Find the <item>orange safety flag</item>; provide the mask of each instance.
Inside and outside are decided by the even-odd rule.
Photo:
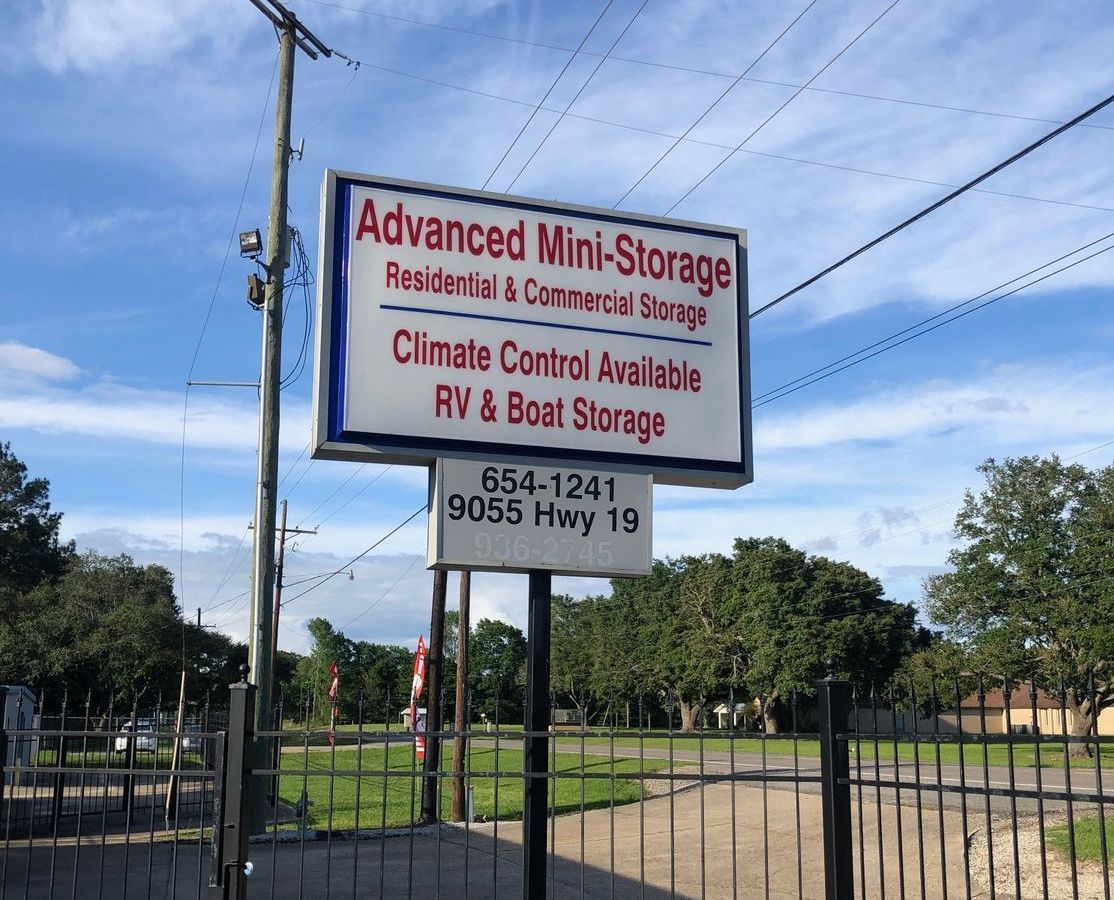
[[[410,703],[410,715],[411,727],[415,735],[415,742],[416,758],[424,761],[425,753],[424,720],[420,719],[417,704],[424,688],[427,653],[424,636],[420,635],[418,641],[417,651],[415,656]]]

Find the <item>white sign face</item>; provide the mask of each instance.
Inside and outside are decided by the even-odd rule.
[[[483,458],[501,461],[546,460],[620,471],[651,472],[662,482],[734,488],[751,480],[745,235],[741,231],[330,172],[324,182],[313,456],[429,464],[437,457]]]
[[[570,575],[627,576],[648,574],[651,566],[651,533],[652,481],[651,476],[526,465],[488,464],[480,461],[444,459],[435,468],[427,547],[429,568],[505,571],[547,570]]]

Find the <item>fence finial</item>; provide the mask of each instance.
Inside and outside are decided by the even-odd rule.
[[[239,666],[240,680],[242,684],[247,682],[250,669],[249,665],[246,663],[244,663]]]
[[[829,657],[825,660],[825,664],[827,676],[830,680],[836,680],[838,673],[838,660],[834,655]]]

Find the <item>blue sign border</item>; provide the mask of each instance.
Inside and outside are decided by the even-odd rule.
[[[354,456],[369,449],[389,455],[428,451],[430,461],[439,456],[502,457],[582,463],[600,467],[610,464],[657,473],[663,469],[661,482],[684,481],[669,476],[687,472],[702,480],[715,475],[729,476],[739,485],[753,479],[748,464],[751,459],[750,434],[749,339],[747,272],[747,249],[738,242],[738,230],[709,228],[606,211],[587,210],[489,195],[327,172],[326,180],[333,176],[332,209],[322,212],[332,217],[332,247],[331,296],[324,299],[330,306],[330,346],[327,397],[327,443],[350,446],[339,450]],[[348,281],[352,189],[356,187],[380,188],[396,192],[595,220],[602,219],[637,227],[647,227],[736,241],[737,357],[739,364],[739,397],[740,459],[727,461],[506,443],[342,430],[347,355]]]

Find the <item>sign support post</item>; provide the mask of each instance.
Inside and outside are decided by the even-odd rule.
[[[524,759],[523,852],[523,896],[525,900],[546,896],[546,873],[548,797],[548,736],[550,699],[551,599],[552,574],[548,571],[530,570],[529,577],[528,633],[526,686],[527,694]]]
[[[523,897],[544,898],[547,883],[552,576],[635,578],[652,573],[652,493],[656,484],[734,489],[752,481],[746,233],[740,229],[330,170],[322,184],[312,458],[432,467],[426,565],[441,577],[431,625],[428,752],[424,761],[423,820],[435,821],[440,760],[444,571],[526,572],[529,581],[526,695],[523,740]],[[454,763],[454,811],[461,809],[460,754]]]
[[[434,571],[430,636],[427,670],[427,712],[425,728],[426,749],[423,770],[426,774],[422,781],[421,802],[421,819],[427,824],[440,821],[439,798],[439,774],[441,766],[442,697],[443,681],[444,627],[447,584],[447,573],[442,570]]]

